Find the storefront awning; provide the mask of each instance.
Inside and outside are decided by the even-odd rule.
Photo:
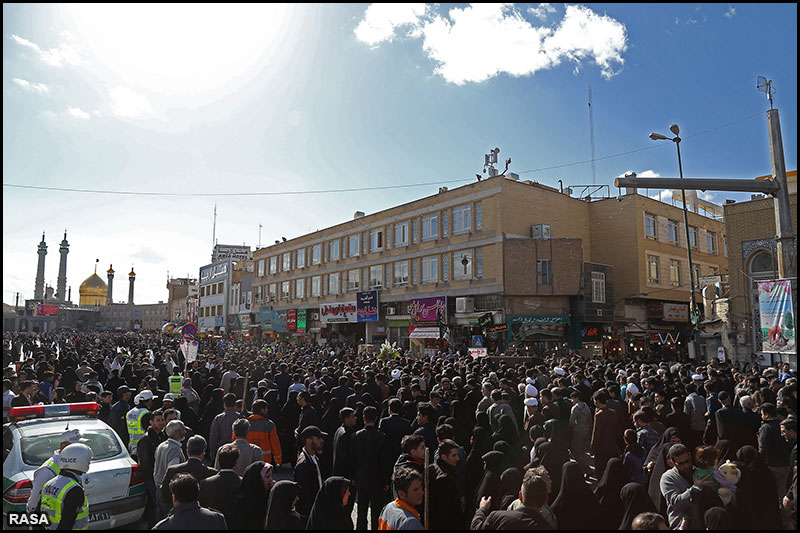
[[[440,331],[438,327],[418,327],[410,334],[409,338],[422,339],[436,339],[440,338]]]

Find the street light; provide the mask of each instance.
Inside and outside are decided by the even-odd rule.
[[[690,283],[690,299],[691,303],[690,314],[690,322],[692,325],[693,334],[696,324],[696,311],[695,286],[694,272],[691,249],[690,236],[688,220],[688,213],[685,194],[685,189],[681,188],[686,239],[687,252],[689,265]],[[648,136],[653,140],[671,140],[676,144],[680,178],[683,181],[682,163],[681,159],[680,146],[681,139],[678,134],[680,130],[678,124],[672,124],[669,129],[676,137],[670,138],[662,134],[656,133],[652,133]],[[697,339],[694,340],[695,352],[695,358],[700,354],[697,348]]]

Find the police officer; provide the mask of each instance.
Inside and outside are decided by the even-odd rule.
[[[174,398],[180,396],[183,382],[183,378],[180,374],[180,370],[176,367],[174,370],[174,375],[168,377],[169,390],[168,392],[173,394]]]
[[[78,429],[65,431],[61,436],[59,450],[54,451],[53,457],[41,465],[33,474],[33,481],[31,493],[26,505],[26,509],[28,513],[35,513],[39,511],[38,507],[40,503],[42,489],[47,482],[59,475],[60,471],[59,461],[60,453],[69,445],[75,443],[86,443],[90,441],[82,439]]]
[[[41,511],[46,514],[49,520],[49,529],[53,530],[58,529],[87,530],[89,521],[88,514],[88,502],[82,484],[81,476],[87,472],[93,455],[92,451],[86,444],[77,443],[66,446],[61,452],[59,458],[60,473],[43,486],[41,500]]]
[[[152,391],[148,390],[144,390],[138,394],[134,400],[136,406],[126,414],[126,424],[128,432],[129,440],[128,448],[131,455],[137,458],[137,447],[139,441],[146,431],[144,427],[149,421],[145,419],[150,412],[153,402],[154,397]]]

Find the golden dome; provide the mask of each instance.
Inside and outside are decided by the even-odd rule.
[[[107,289],[108,291],[107,285],[95,272],[81,284],[79,288],[80,301],[80,305],[105,305],[106,303]]]

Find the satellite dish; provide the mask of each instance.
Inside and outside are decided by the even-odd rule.
[[[772,86],[772,80],[767,80],[767,78],[763,76],[758,76],[757,81],[757,89],[762,92],[766,94],[768,101],[769,99],[771,110],[772,108],[772,96],[775,92],[775,90]]]

